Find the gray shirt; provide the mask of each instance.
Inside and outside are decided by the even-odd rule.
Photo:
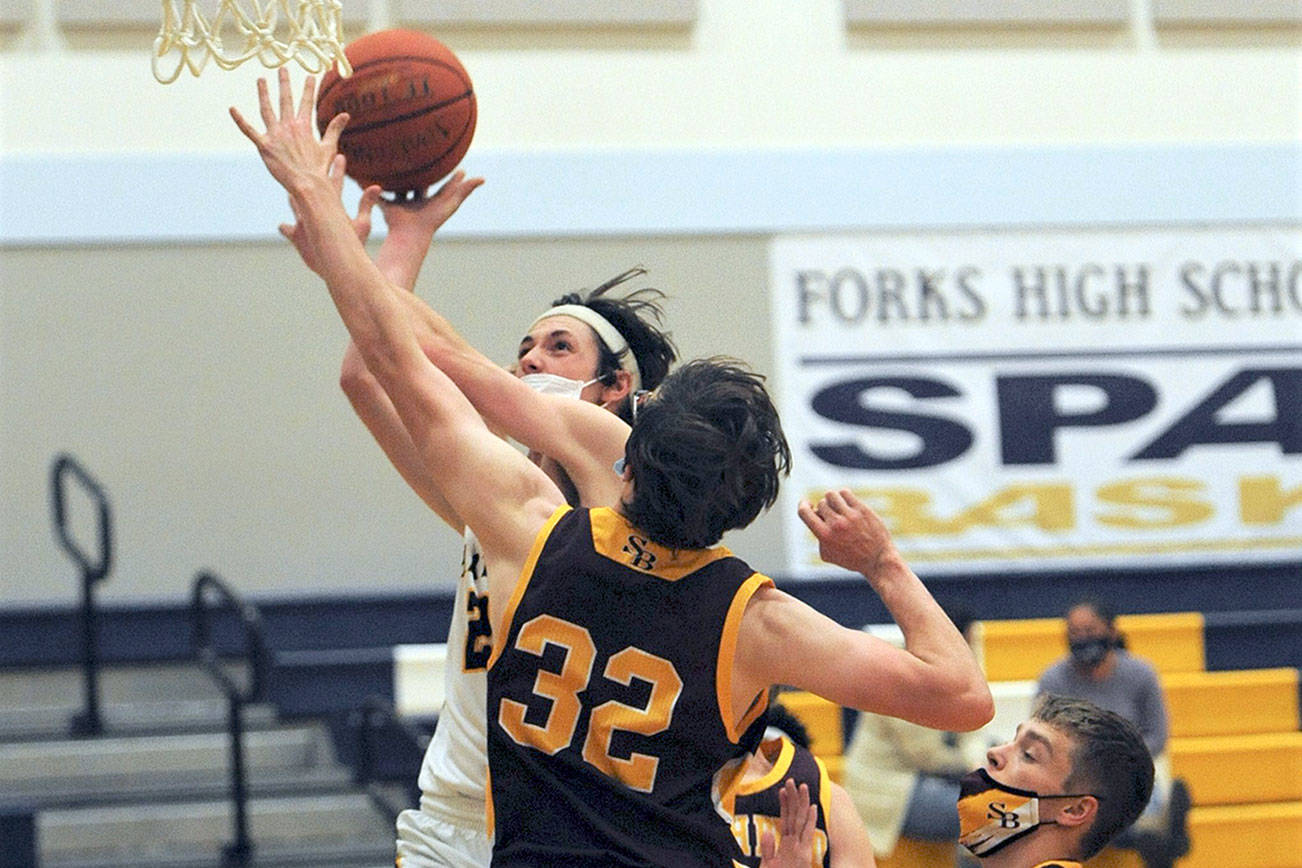
[[[1068,656],[1057,661],[1042,674],[1038,683],[1038,693],[1050,693],[1087,700],[1107,710],[1113,711],[1133,723],[1138,729],[1153,756],[1158,756],[1164,748],[1168,737],[1168,720],[1164,698],[1155,669],[1149,662],[1131,655],[1124,650],[1118,649],[1114,651],[1115,664],[1112,674],[1102,681],[1094,681],[1081,674]]]

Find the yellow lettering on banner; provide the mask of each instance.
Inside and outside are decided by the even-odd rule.
[[[1287,511],[1302,504],[1302,485],[1285,490],[1277,477],[1263,476],[1242,477],[1239,482],[1241,520],[1246,524],[1279,524],[1283,522]]]
[[[1233,522],[1234,505],[1225,501],[1209,482],[1191,477],[1157,475],[1103,482],[1091,491],[1068,482],[1016,483],[992,490],[979,501],[948,516],[937,515],[935,496],[927,488],[855,488],[855,494],[875,509],[899,539],[942,539],[984,529],[1027,528],[1048,532],[1074,531],[1083,526],[1125,531],[1156,531],[1184,529],[1216,521]],[[1275,475],[1245,475],[1237,478],[1237,523],[1241,529],[1281,526],[1302,516],[1302,484],[1289,485]],[[1290,546],[1296,535],[1281,539],[1235,538],[1232,530],[1222,529],[1224,541],[1201,540],[1204,548]],[[1094,550],[1124,548],[1131,543],[1119,539],[1112,543],[1080,543]],[[918,552],[912,556],[943,560],[939,553]],[[823,493],[810,491],[806,498],[813,501]],[[1075,498],[1079,497],[1082,505],[1078,511]]]
[[[1033,527],[1047,531],[1072,530],[1076,522],[1071,484],[1065,483],[1016,485],[1006,488],[960,514],[955,520],[955,532],[962,532],[977,526],[1002,527]]]
[[[1046,531],[1072,530],[1076,522],[1072,488],[1069,483],[1015,484],[998,491],[979,503],[967,508],[948,520],[938,518],[931,510],[931,494],[917,489],[869,489],[855,492],[874,505],[896,534],[903,536],[928,536],[957,535],[978,527],[1033,527]]]
[[[859,490],[854,493],[872,505],[892,528],[895,533],[903,535],[926,536],[952,533],[947,523],[938,518],[931,510],[931,493],[917,489],[892,488]],[[823,492],[811,492],[806,498],[812,503],[817,503]]]
[[[1072,500],[1072,486],[1068,483],[1029,483],[1018,485],[1010,485],[948,519],[937,518],[931,507],[931,494],[916,488],[873,488],[855,492],[873,505],[899,536],[952,536],[981,527],[1035,527],[1043,531],[1066,531],[1075,527],[1075,506]]]
[[[1175,477],[1150,477],[1106,484],[1097,488],[1097,499],[1103,503],[1117,506],[1117,510],[1097,513],[1096,518],[1100,524],[1116,528],[1147,529],[1185,526],[1200,523],[1212,517],[1215,511],[1213,504],[1194,496],[1204,492],[1206,486],[1198,480]]]

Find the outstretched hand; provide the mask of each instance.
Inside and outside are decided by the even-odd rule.
[[[484,182],[480,177],[466,178],[465,173],[459,170],[443,183],[432,196],[411,200],[393,201],[382,198],[377,198],[389,231],[376,257],[376,264],[391,281],[408,289],[413,289],[422,263],[434,234],[459,208],[469,195]]]
[[[894,545],[885,524],[873,510],[856,498],[851,491],[843,489],[827,492],[815,506],[804,500],[798,505],[798,515],[818,540],[820,557],[826,562],[858,572],[872,579],[883,559],[894,552]]]
[[[776,841],[773,831],[765,831],[760,842],[761,861],[760,868],[809,868],[813,863],[818,808],[810,802],[808,785],[803,783],[797,788],[793,779],[787,778],[779,792],[780,815],[779,820],[779,834]]]
[[[295,108],[288,70],[282,66],[278,73],[279,95],[279,115],[273,106],[265,77],[258,79],[259,106],[266,133],[261,133],[232,105],[230,113],[237,126],[255,145],[270,173],[293,195],[302,183],[314,176],[329,178],[337,153],[339,136],[349,120],[346,113],[337,116],[331,120],[321,138],[317,139],[314,122],[315,77],[306,77],[299,105]]]
[[[295,216],[294,224],[282,223],[278,226],[279,232],[291,242],[308,268],[319,275],[318,258],[310,243],[292,195],[288,201]],[[371,185],[363,191],[356,215],[351,222],[359,240],[365,245],[372,228],[372,212],[374,207],[381,199],[382,190],[379,186]],[[328,174],[337,194],[342,197],[342,190],[346,164],[344,154],[337,154],[332,161]]]
[[[466,178],[464,171],[458,170],[441,185],[433,195],[417,199],[391,200],[380,198],[378,202],[390,232],[422,231],[431,236],[454,214],[474,190],[485,182],[481,177]]]

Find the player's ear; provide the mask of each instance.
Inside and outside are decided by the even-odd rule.
[[[1071,827],[1077,827],[1092,822],[1097,815],[1098,805],[1098,799],[1092,795],[1083,795],[1072,798],[1060,812],[1057,818],[1057,823],[1062,826]]]
[[[631,375],[627,370],[617,369],[612,372],[612,385],[602,384],[602,391],[600,401],[604,407],[612,408],[630,394],[632,383]]]

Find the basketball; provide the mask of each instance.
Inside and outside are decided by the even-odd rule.
[[[476,100],[471,80],[456,56],[443,43],[426,34],[401,28],[374,32],[349,43],[344,50],[354,72],[344,79],[334,67],[323,76],[316,104],[317,128],[323,132],[331,119],[343,111],[351,117],[339,140],[339,149],[347,159],[347,174],[364,187],[375,184],[392,193],[420,192],[451,173],[468,151],[476,125]]]

